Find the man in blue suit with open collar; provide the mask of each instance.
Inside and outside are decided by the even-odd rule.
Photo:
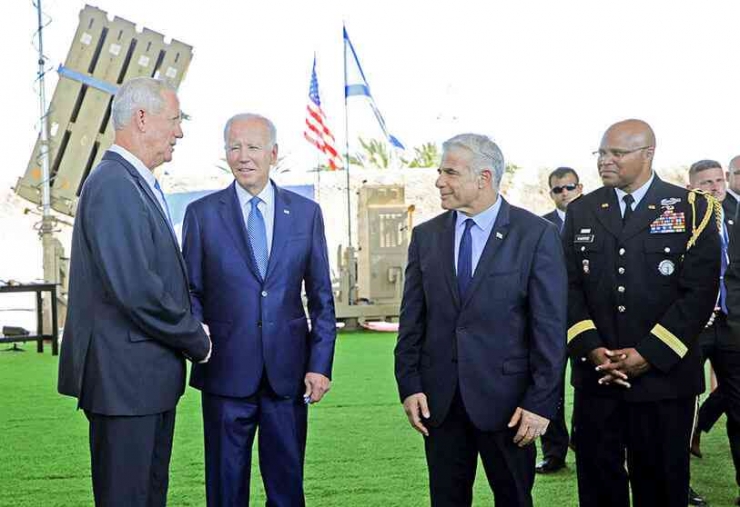
[[[437,184],[445,213],[415,228],[410,242],[395,359],[395,371],[401,400],[411,425],[424,436],[432,506],[471,506],[477,461],[480,454],[497,506],[532,506],[531,492],[535,471],[535,447],[529,444],[544,433],[556,411],[565,357],[566,293],[567,285],[564,257],[557,228],[548,221],[507,203],[498,192],[505,165],[499,146],[484,135],[463,134],[446,141]]]
[[[245,506],[249,504],[251,452],[255,431],[259,426],[259,458],[268,506],[304,506],[303,466],[307,426],[307,404],[319,402],[329,389],[336,332],[333,297],[322,215],[317,203],[279,187],[269,180],[270,167],[277,161],[276,127],[267,118],[252,114],[235,115],[227,122],[224,134],[227,161],[236,181],[225,189],[195,201],[187,208],[183,231],[183,253],[188,269],[194,314],[209,327],[214,345],[210,364],[194,366],[190,384],[201,391],[205,438],[207,505],[212,506]],[[302,284],[307,294],[310,327],[302,304]]]

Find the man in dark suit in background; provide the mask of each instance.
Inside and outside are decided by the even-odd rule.
[[[629,507],[631,491],[634,506],[685,507],[689,496],[689,445],[697,396],[704,388],[698,337],[712,313],[718,292],[720,271],[720,241],[712,197],[661,181],[651,168],[657,140],[649,124],[635,119],[615,123],[604,133],[597,155],[598,170],[604,186],[569,204],[563,236],[568,273],[568,339],[574,395],[574,419],[579,498],[581,507]]]
[[[721,257],[720,290],[717,297],[713,315],[699,337],[703,360],[709,359],[717,376],[718,386],[710,395],[701,407],[692,440],[692,453],[702,456],[699,445],[701,432],[708,432],[723,412],[727,414],[727,433],[736,473],[736,485],[740,485],[740,339],[732,331],[728,322],[728,307],[727,288],[724,279],[729,263],[729,248],[734,222],[733,214],[728,216],[728,208],[724,206],[727,198],[725,175],[720,164],[713,160],[701,160],[691,165],[689,172],[689,188],[702,190],[713,196],[722,205],[720,209],[723,216],[719,233],[722,248]],[[731,213],[734,205],[730,204],[729,209]]]
[[[228,120],[224,133],[226,158],[236,180],[225,189],[195,201],[187,208],[183,231],[183,253],[189,271],[194,314],[212,330],[214,354],[210,363],[193,367],[190,385],[201,390],[205,439],[206,483],[208,506],[243,506],[249,504],[251,453],[255,432],[259,426],[259,461],[268,505],[279,507],[304,506],[303,469],[307,430],[307,404],[319,402],[329,389],[336,333],[333,296],[322,214],[317,203],[275,185],[268,176],[278,157],[275,127],[269,119],[253,114],[239,114]],[[301,298],[304,283],[310,318],[310,330]]]
[[[170,161],[176,140],[182,138],[180,105],[174,90],[160,80],[139,77],[121,85],[112,102],[112,119],[115,130],[114,144],[86,180],[79,201],[72,242],[68,313],[60,352],[59,393],[77,397],[89,420],[92,479],[96,505],[110,506],[165,506],[175,417],[175,407],[185,388],[185,355],[196,361],[206,361],[210,355],[210,341],[200,322],[192,316],[185,269],[161,189],[152,171],[162,163]]]
[[[557,226],[559,231],[562,231],[567,207],[570,202],[582,195],[583,187],[575,170],[569,167],[559,167],[550,173],[548,180],[548,184],[550,191],[550,196],[556,207],[554,210],[542,216]]]
[[[565,467],[565,461],[569,444],[569,437],[565,419],[565,384],[563,380],[556,416],[551,421],[546,432],[541,438],[541,446],[543,454],[543,460],[536,464],[536,472],[542,474],[553,473]],[[582,195],[583,187],[575,170],[569,167],[559,167],[548,175],[548,185],[550,189],[550,196],[557,208],[542,217],[557,225],[559,232],[563,229],[568,204]],[[565,366],[563,372],[563,379],[565,374]]]
[[[424,435],[432,506],[471,506],[478,454],[482,460],[497,506],[532,506],[531,490],[534,482],[535,448],[531,443],[545,432],[549,421],[556,413],[565,356],[566,273],[560,240],[556,226],[506,202],[498,192],[505,162],[497,145],[484,135],[462,134],[446,141],[436,184],[446,213],[414,228],[410,245],[395,356],[395,373],[402,402],[411,426]]]
[[[725,199],[722,202],[725,216],[734,221],[738,220],[738,214],[740,198],[740,156],[736,156],[731,159],[726,172],[727,186]]]

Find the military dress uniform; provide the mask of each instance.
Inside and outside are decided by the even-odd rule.
[[[635,208],[624,223],[615,188],[603,187],[569,204],[563,238],[569,279],[567,348],[573,360],[571,381],[575,389],[574,422],[578,429],[575,439],[580,506],[629,506],[629,480],[635,506],[686,506],[689,486],[689,447],[696,396],[704,387],[698,336],[712,313],[717,294],[720,270],[720,246],[714,198],[664,182],[656,176]],[[587,358],[589,352],[601,346],[611,350],[634,347],[650,365],[649,371],[629,380],[632,388],[597,383],[603,376]],[[629,473],[625,468],[625,449]]]

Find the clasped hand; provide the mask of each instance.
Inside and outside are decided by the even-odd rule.
[[[650,369],[650,365],[638,351],[634,348],[627,348],[615,350],[610,350],[603,347],[599,347],[591,351],[588,355],[589,360],[596,366],[596,370],[605,375],[598,380],[599,384],[606,385],[615,384],[627,388],[631,387],[629,379],[637,377],[645,373]]]

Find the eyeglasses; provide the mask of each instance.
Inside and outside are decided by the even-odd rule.
[[[625,156],[632,153],[645,149],[651,148],[654,146],[644,146],[629,150],[619,149],[600,149],[592,152],[593,155],[600,159],[606,158],[608,156],[616,160],[619,160]]]
[[[552,193],[557,195],[562,193],[565,189],[566,190],[570,192],[575,191],[578,185],[576,184],[566,184],[568,185],[556,186],[551,189]]]

